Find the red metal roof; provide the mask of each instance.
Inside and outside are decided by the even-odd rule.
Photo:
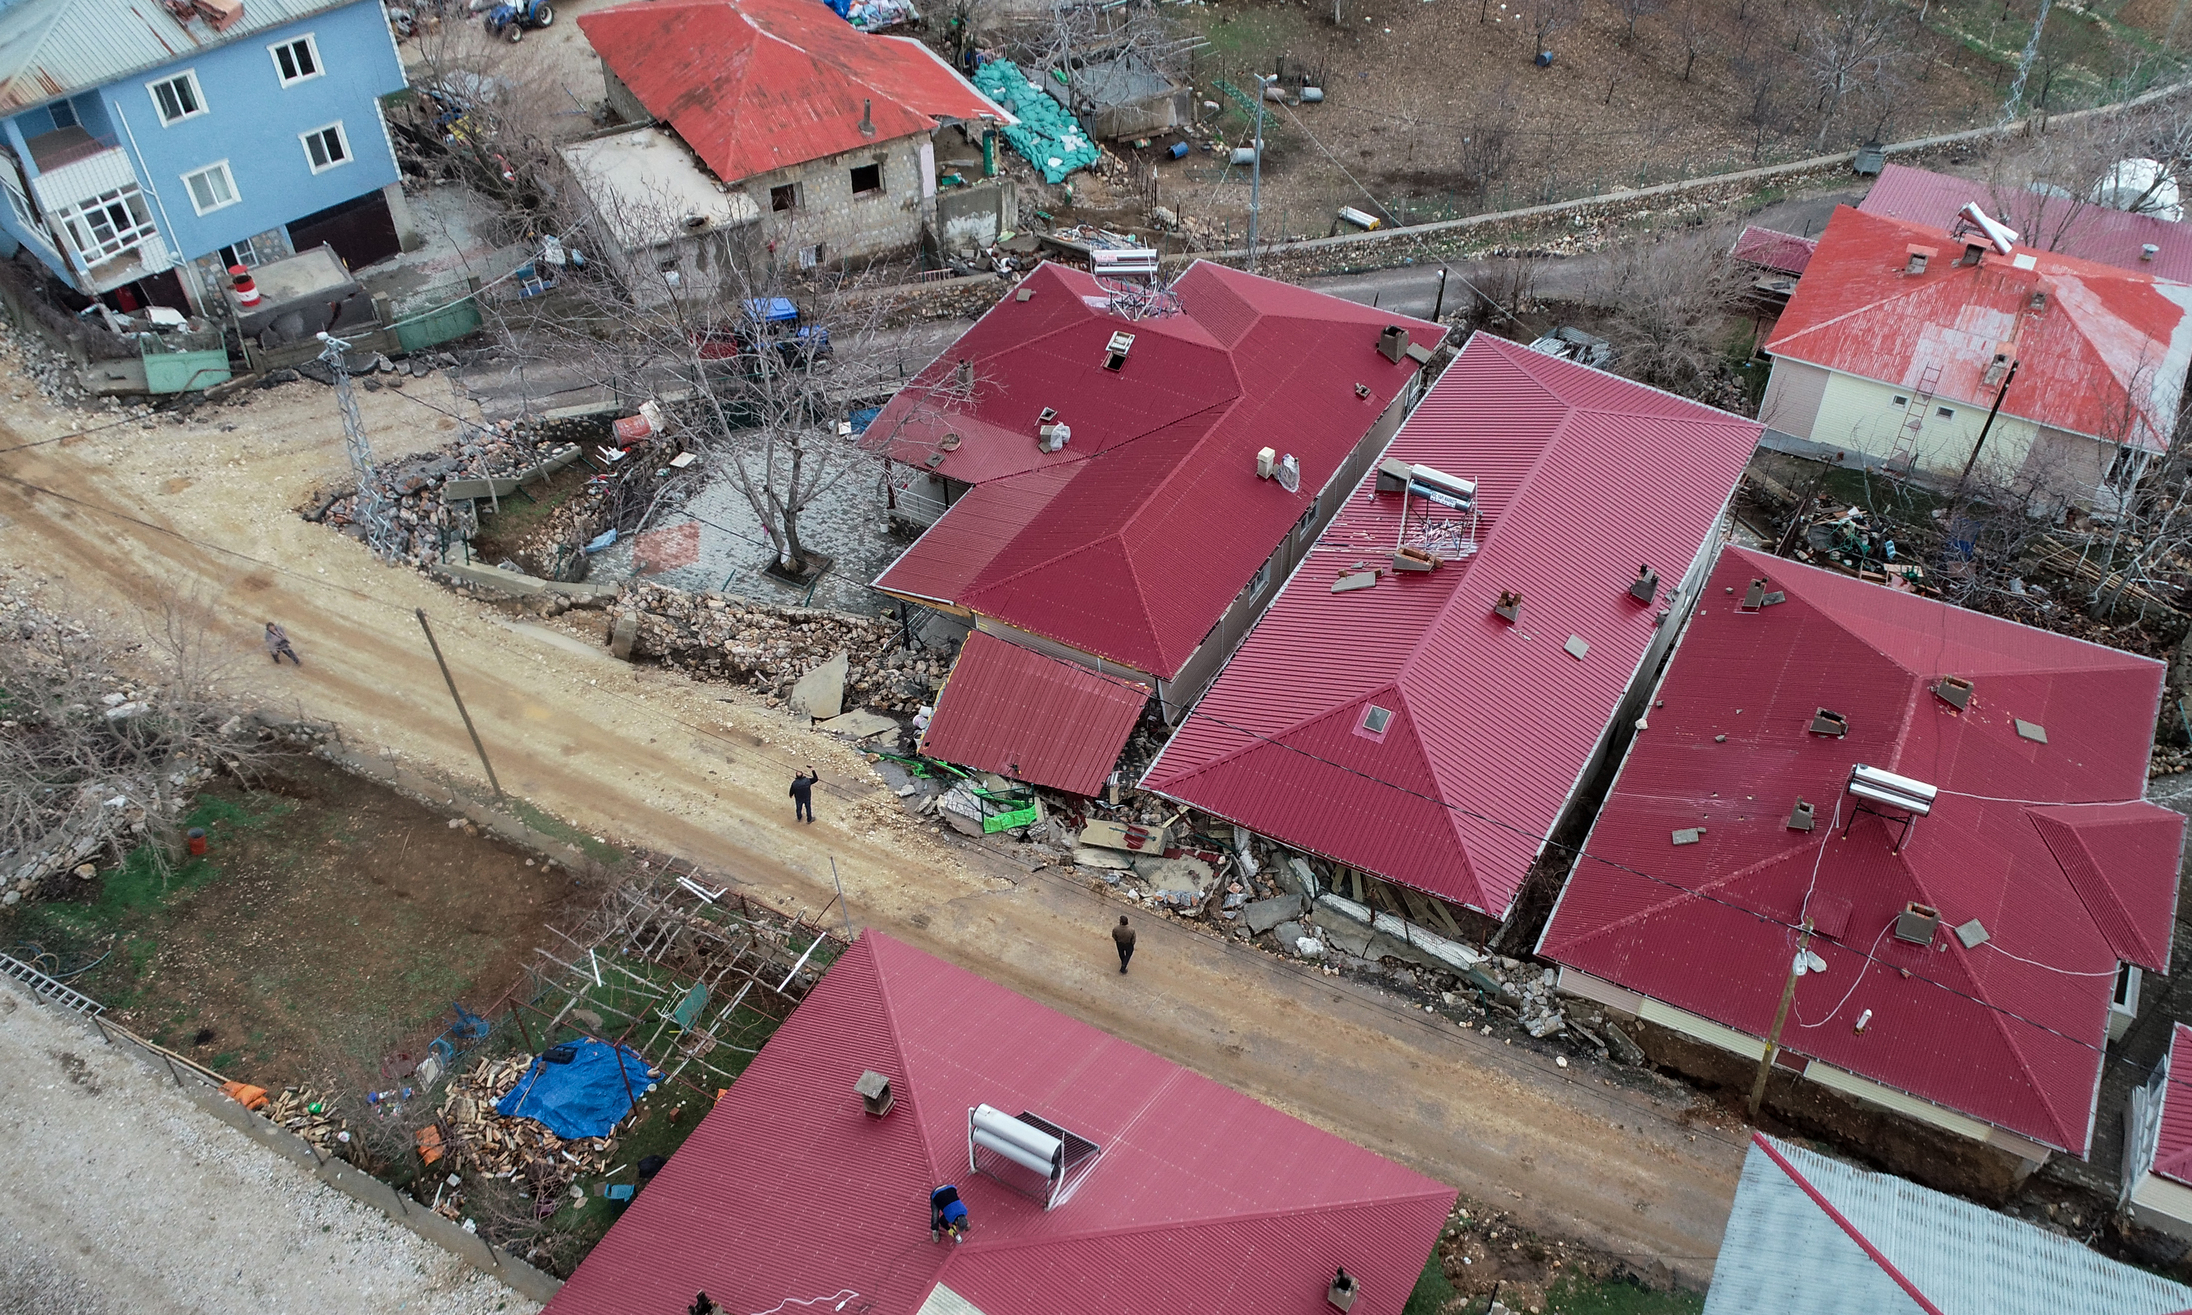
[[[1657,610],[1626,593],[1640,562],[1654,565],[1671,588],[1698,556],[1759,436],[1758,424],[1478,333],[1418,406],[1385,455],[1477,481],[1480,550],[1427,573],[1390,574],[1372,588],[1333,595],[1334,578],[1358,562],[1384,566],[1399,533],[1398,500],[1366,480],[1148,772],[1143,785],[1292,844],[1502,917],[1655,634]],[[1521,625],[1509,626],[1490,611],[1505,590],[1523,595]],[[1360,733],[1368,706],[1394,713],[1382,739]],[[1581,662],[1563,648],[1572,634],[1590,645]],[[1509,827],[1465,817],[1448,805],[1482,811]],[[1426,508],[1418,497],[1411,510],[1420,527]]]
[[[2192,282],[2192,225],[2103,207],[2070,197],[2055,196],[2016,185],[1998,186],[1897,164],[1887,164],[1858,207],[1863,212],[1941,229],[1953,227],[1962,208],[1974,200],[1991,216],[2019,231],[2021,239],[2034,247],[2181,282]],[[2150,243],[2158,248],[2152,260],[2144,259],[2142,248]]]
[[[1809,916],[1828,970],[1800,978],[1783,1044],[1791,1050],[2081,1156],[2087,1147],[2118,959],[2166,971],[2184,818],[2142,800],[2163,664],[1753,552],[1727,548],[1712,579],[1538,948],[1547,957],[1757,1037],[1767,1034],[1788,973],[1794,925]],[[1900,826],[1855,813],[1842,785],[1857,762],[1934,784],[1941,792],[1899,856],[1891,851]],[[1925,947],[1889,935],[1892,919],[1912,901],[1938,909],[1942,925]],[[1788,601],[1749,614],[1737,609],[1748,581],[1761,576]],[[1973,682],[1963,713],[1931,691],[1944,674]],[[1848,718],[1846,738],[1810,734],[1808,727],[1822,706]],[[1814,804],[1816,831],[1790,831],[1785,824],[1798,797]],[[1951,930],[1976,918],[1989,939],[1970,949]],[[1674,847],[1673,831],[1703,827],[1700,843]]]
[[[1805,270],[1817,246],[1817,240],[1748,225],[1739,236],[1732,252],[1734,259],[1777,272],[1800,276]]]
[[[923,738],[923,752],[941,759],[1084,795],[1099,793],[1152,692],[1148,687],[1033,652],[978,630],[964,644]]]
[[[1109,294],[1088,273],[1042,264],[885,407],[867,429],[868,443],[898,462],[976,485],[875,582],[875,587],[966,608],[1160,678],[1174,675],[1391,402],[1418,372],[1415,361],[1390,362],[1376,348],[1383,327],[1397,324],[1426,349],[1437,346],[1446,331],[1434,325],[1200,261],[1171,285],[1180,311],[1133,321],[1111,311]],[[1298,493],[1255,475],[1256,453],[1265,446],[1300,460]],[[1066,448],[1045,454],[1036,443],[1038,415],[1048,407],[1071,429]],[[1122,370],[1105,369],[1107,343],[1119,331],[1135,336]],[[972,363],[971,386],[956,383],[961,360]]]
[[[2001,383],[1985,378],[1996,354],[2008,352],[2020,365],[2003,401],[2002,413],[2111,442],[2166,448],[2192,354],[2192,287],[2061,255],[2018,247],[2013,258],[1989,250],[1979,266],[1960,263],[1964,243],[1946,230],[1838,207],[1765,350],[1771,354],[1898,386],[1917,387],[1937,367],[1937,397],[1984,408],[1993,405]],[[1905,273],[1913,244],[1936,249],[1924,274]],[[2031,309],[2036,293],[2046,293],[2044,310]]]
[[[2192,1185],[2192,1088],[2192,1045],[2192,1028],[2180,1022],[2173,1025],[2171,1046],[2167,1062],[2167,1077],[2160,1114],[2160,1125],[2152,1165],[2155,1173]]]
[[[816,0],[644,0],[580,15],[576,21],[608,68],[625,83],[650,113],[667,123],[718,177],[730,182],[935,129],[940,119],[987,119],[1017,123],[916,39],[863,34]],[[860,131],[864,112],[872,112],[873,135]]]
[[[1455,1198],[1454,1190],[871,930],[844,954],[547,1306],[552,1315],[611,1315],[683,1311],[701,1289],[730,1312],[766,1311],[792,1300],[885,1315],[914,1315],[940,1283],[985,1315],[1119,1315],[1157,1310],[1217,1315],[1319,1315],[1333,1270],[1342,1265],[1363,1284],[1353,1315],[1399,1315]],[[1050,1210],[987,1177],[968,1174],[967,1112],[978,1103],[1036,1114],[1101,1146],[1103,1156],[1066,1202]],[[971,1235],[959,1246],[929,1241],[927,1194],[939,1184],[956,1183],[971,1213]],[[853,1082],[869,1068],[889,1077],[897,1105],[881,1120],[865,1116]]]

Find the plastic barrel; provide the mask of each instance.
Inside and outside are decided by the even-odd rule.
[[[190,828],[186,834],[188,845],[188,851],[191,856],[204,856],[208,851],[207,833],[201,828]]]

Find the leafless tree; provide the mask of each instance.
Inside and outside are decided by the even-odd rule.
[[[1769,43],[1737,60],[1735,67],[1744,92],[1742,119],[1750,137],[1754,164],[1762,158],[1769,141],[1788,129],[1789,110],[1785,93],[1787,85],[1787,52],[1776,45]]]
[[[1525,12],[1533,34],[1534,42],[1534,57],[1541,58],[1549,53],[1549,44],[1552,36],[1579,21],[1582,13],[1581,0],[1530,0]]]
[[[1680,0],[1676,21],[1676,30],[1684,55],[1684,63],[1680,80],[1686,83],[1690,81],[1696,62],[1703,50],[1710,34],[1706,16],[1702,11],[1702,0]]]
[[[1817,18],[1803,29],[1798,44],[1803,67],[1817,95],[1815,109],[1820,119],[1816,147],[1823,150],[1830,130],[1850,93],[1879,86],[1892,70],[1901,54],[1899,12],[1885,0],[1846,0],[1842,7]]]
[[[1084,117],[1092,108],[1083,85],[1100,85],[1081,76],[1093,67],[1145,68],[1176,78],[1192,40],[1179,36],[1162,10],[1150,0],[1129,0],[1119,5],[1100,0],[1052,0],[1049,8],[1038,21],[1021,23],[1014,29],[1012,42],[1031,70],[1031,78],[1038,86],[1061,93],[1075,115]]]
[[[1663,7],[1665,0],[1615,0],[1615,4],[1625,21],[1623,46],[1630,46],[1634,43],[1637,21],[1657,12]]]
[[[1726,234],[1687,233],[1652,241],[1631,242],[1613,252],[1586,288],[1590,301],[1611,311],[1603,332],[1615,347],[1614,369],[1625,376],[1688,397],[1721,404],[1727,400],[1726,356],[1730,327],[1729,310],[1743,282],[1728,254]]]
[[[1470,109],[1463,123],[1458,160],[1458,169],[1465,186],[1477,196],[1488,195],[1491,188],[1514,164],[1518,154],[1516,131],[1519,125],[1519,107],[1509,86],[1502,86],[1498,91],[1481,96]]]

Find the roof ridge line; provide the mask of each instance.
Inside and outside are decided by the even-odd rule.
[[[1754,1131],[1751,1140],[1816,1206],[1928,1315],[1945,1315],[1940,1307],[1933,1302],[1814,1184],[1786,1157],[1777,1150],[1763,1133]]]
[[[1336,1202],[1324,1202],[1205,1216],[1178,1222],[1147,1222],[1036,1237],[1021,1237],[986,1245],[976,1240],[954,1251],[986,1254],[1152,1233],[1215,1227],[1249,1221],[1266,1220],[1343,1210],[1365,1210],[1395,1202],[1446,1196],[1448,1189],[1436,1186],[1429,1190]]]
[[[2054,1131],[2061,1136],[2067,1126],[2050,1092],[2039,1079],[2023,1049],[2008,1027],[2011,1015],[1999,1008],[1989,1008],[1984,1011],[1990,1023],[2000,1037],[2013,1062],[2013,1067],[2056,1127]],[[1960,966],[1970,983],[1969,994],[1983,999],[1988,997],[1975,969],[1976,950],[1957,948],[1951,958],[1962,960]],[[2086,1151],[2091,1150],[2092,1117],[2098,1106],[2098,1082],[2105,1070],[2105,1063],[2097,1063],[2095,1067],[2095,1088],[2081,1144]],[[1920,1095],[1894,1083],[1882,1084],[1944,1108],[1952,1108],[1939,1101]],[[1988,1125],[2007,1126],[1994,1119],[1978,1115],[1969,1111],[1958,1111]],[[2054,1031],[2035,1022],[2025,1024],[2046,1031]],[[2073,1137],[2064,1134],[2063,1142],[2066,1147]],[[2094,927],[2095,934],[2099,936],[2099,929]],[[2106,936],[2099,937],[2106,944]]]
[[[1747,865],[1694,887],[1677,887],[1664,898],[1566,943],[1571,946],[1585,944],[1615,929],[1625,927],[1657,914],[1678,902],[1718,888],[1726,884],[1758,873],[1770,866],[1782,862],[1809,847],[1810,841],[1804,841],[1762,857]],[[1759,914],[1762,919],[1774,921],[1769,915]],[[1670,800],[1676,796],[1653,796]],[[1584,858],[1593,857],[1586,851]]]
[[[1283,728],[1269,731],[1251,731],[1221,720],[1213,714],[1205,718],[1207,722],[1231,734],[1246,736],[1249,742],[1203,763],[1186,780],[1192,779],[1236,760],[1253,750],[1267,748],[1294,749],[1283,742],[1284,738],[1312,724],[1337,714],[1342,708],[1359,699],[1373,697],[1388,690],[1399,689],[1397,676],[1373,686],[1363,694],[1319,709],[1286,724]],[[1182,721],[1180,729],[1184,730],[1187,722],[1201,715],[1201,699]],[[1172,740],[1168,740],[1158,759],[1170,748]],[[1177,730],[1171,739],[1178,739]],[[1154,760],[1151,766],[1153,771],[1156,764]]]
[[[877,1005],[893,1052],[909,1090],[916,1090],[907,1048],[899,1029],[881,957],[871,942],[867,952],[876,985]],[[925,1135],[917,1135],[915,1139],[931,1179],[936,1179],[937,1162]],[[856,939],[854,949],[862,943]]]

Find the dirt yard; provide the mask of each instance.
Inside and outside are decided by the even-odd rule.
[[[103,873],[81,900],[28,905],[0,923],[0,940],[15,942],[18,958],[43,952],[50,972],[93,964],[70,983],[108,1005],[120,1022],[229,1076],[272,1089],[296,1083],[362,1091],[423,1054],[454,999],[482,1009],[503,995],[579,887],[570,869],[544,864],[391,792],[311,758],[286,759],[258,791],[223,785],[201,796],[189,824],[207,829],[210,852],[163,881],[143,862]]]

